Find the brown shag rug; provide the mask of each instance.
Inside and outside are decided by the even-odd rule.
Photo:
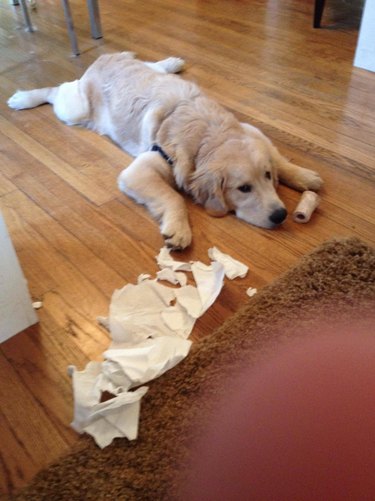
[[[195,345],[186,360],[153,383],[142,404],[139,438],[134,443],[119,439],[103,451],[97,448],[90,437],[84,438],[73,452],[38,475],[30,486],[11,499],[32,501],[117,500],[151,500],[176,499],[181,473],[185,469],[178,466],[189,460],[191,443],[204,431],[205,417],[217,395],[224,380],[230,378],[238,367],[245,363],[252,366],[258,356],[277,342],[312,331],[318,318],[334,323],[336,319],[363,319],[373,315],[375,296],[375,250],[356,239],[329,241],[301,260],[297,266],[249,300],[245,307],[211,335]]]

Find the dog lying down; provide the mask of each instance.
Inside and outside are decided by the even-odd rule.
[[[133,54],[125,52],[101,56],[90,66],[81,79],[55,87],[16,92],[7,102],[10,107],[16,109],[32,108],[45,103],[52,104],[57,117],[69,125],[81,125],[108,136],[136,159],[120,175],[118,181],[120,189],[139,203],[144,203],[159,222],[167,246],[181,250],[190,244],[192,237],[185,201],[177,189],[187,192],[213,216],[222,216],[231,211],[246,222],[265,228],[274,228],[285,220],[287,212],[275,189],[279,181],[299,191],[319,189],[323,182],[316,172],[295,165],[284,158],[260,130],[248,124],[240,123],[233,115],[203,93],[198,86],[173,74],[182,70],[185,61],[173,57],[153,63],[136,60]]]

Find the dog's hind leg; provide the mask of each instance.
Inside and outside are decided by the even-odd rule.
[[[25,91],[19,90],[9,98],[7,103],[9,107],[17,110],[33,108],[46,103],[52,104],[57,92],[58,87],[47,87],[43,88]]]
[[[169,58],[156,62],[145,62],[144,64],[155,71],[161,73],[177,73],[181,72],[184,68],[185,62],[183,59],[176,57],[169,57]]]
[[[53,108],[56,115],[60,120],[70,125],[78,125],[87,123],[90,117],[90,103],[86,93],[80,80],[74,80],[76,81],[63,83],[59,87],[53,102]]]
[[[72,82],[66,82],[57,87],[36,89],[27,91],[17,91],[8,101],[8,105],[12,108],[17,110],[31,108],[47,103],[52,104],[55,113],[58,118],[69,125],[81,124],[89,120],[90,108],[89,101],[85,92],[81,89],[80,80],[76,80]]]
[[[187,207],[182,196],[172,187],[173,181],[173,174],[171,168],[157,152],[146,152],[138,156],[127,168],[123,170],[118,179],[118,183],[120,190],[140,203],[145,204],[155,218],[159,220],[161,232],[165,240],[166,246],[176,249],[183,249],[191,243],[192,235],[188,219]]]

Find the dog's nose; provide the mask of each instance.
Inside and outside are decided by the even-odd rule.
[[[274,211],[269,217],[270,221],[274,224],[281,224],[285,219],[287,215],[287,212],[285,208],[281,208],[274,210]]]

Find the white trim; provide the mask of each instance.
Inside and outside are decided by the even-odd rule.
[[[25,278],[23,274],[5,224],[2,216],[0,213],[0,343],[28,327],[36,323],[38,319],[32,305]]]
[[[354,62],[354,66],[356,66],[371,71],[375,72],[375,0],[366,0],[363,12],[359,36],[356,51]]]

